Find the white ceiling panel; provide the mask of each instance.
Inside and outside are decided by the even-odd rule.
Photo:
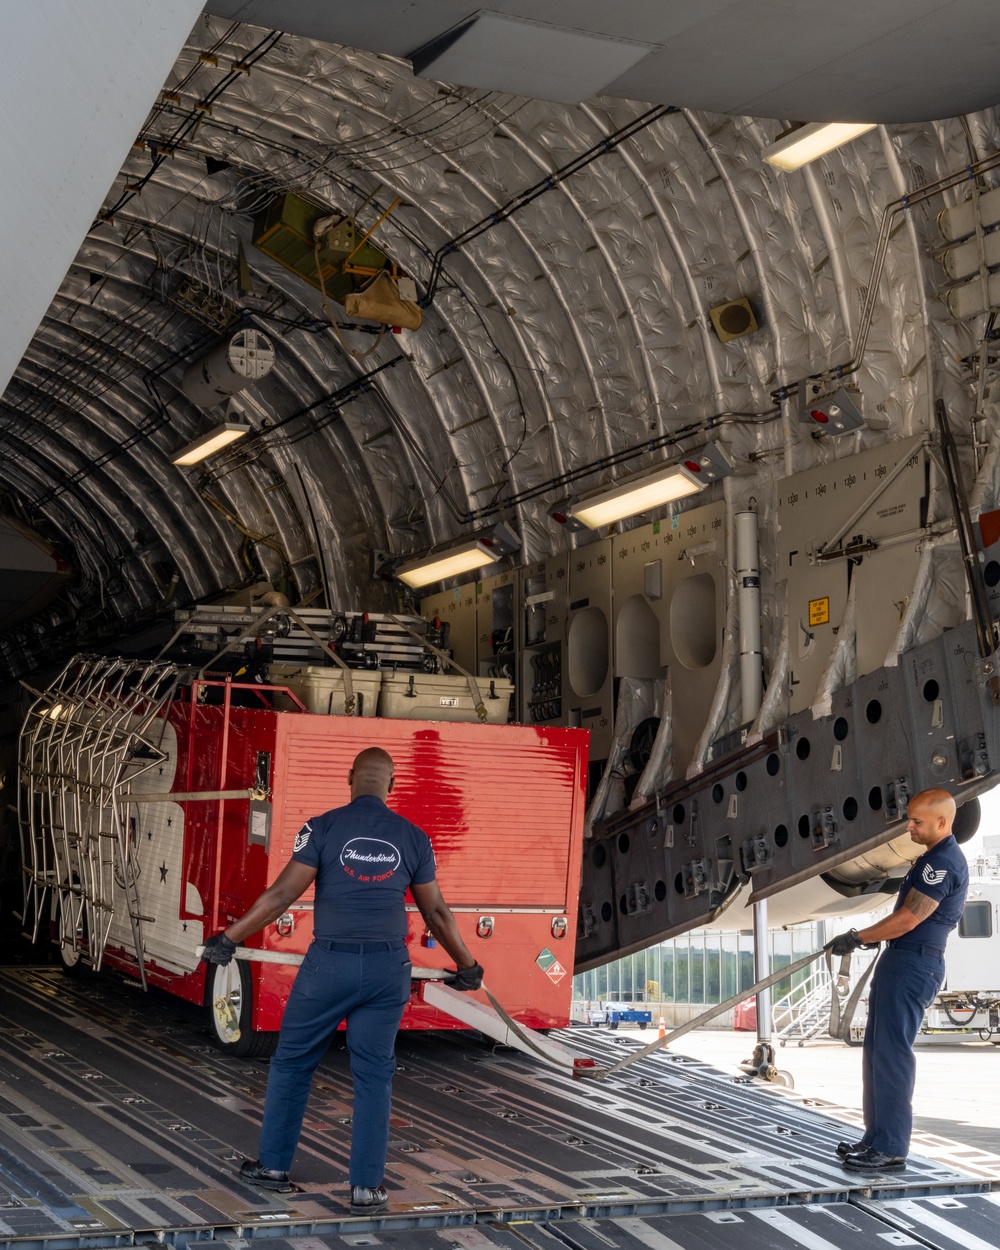
[[[618,66],[613,45],[608,47],[603,93],[624,98],[736,114],[796,120],[867,120],[881,123],[922,121],[950,117],[992,106],[999,98],[1000,27],[992,0],[816,0],[628,0],[615,4],[568,0],[500,0],[487,9],[457,0],[369,0],[365,5],[308,0],[208,0],[210,13],[403,58],[479,13],[494,13],[561,28],[568,34],[599,36],[651,45],[651,52],[625,71]],[[449,79],[442,64],[441,80],[524,95],[524,66],[515,62],[504,70],[505,42],[497,40],[494,58],[480,58],[481,78]],[[544,98],[568,100],[549,89]]]

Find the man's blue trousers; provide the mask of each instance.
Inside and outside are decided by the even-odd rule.
[[[258,1157],[264,1167],[288,1172],[299,1138],[313,1074],[341,1022],[345,1019],[354,1092],[349,1184],[374,1188],[382,1183],[388,1145],[392,1077],[395,1070],[394,1042],[410,989],[410,959],[402,941],[353,943],[316,940],[311,944],[297,975],[282,1019],[278,1047],[271,1061]]]
[[[915,1060],[913,1045],[926,1010],[936,997],[944,978],[943,951],[914,943],[908,947],[903,939],[899,944],[889,946],[879,957],[871,984],[863,1052],[863,1108],[865,1127],[863,1143],[886,1155],[904,1157],[908,1154],[912,1127],[912,1100],[915,1078]]]

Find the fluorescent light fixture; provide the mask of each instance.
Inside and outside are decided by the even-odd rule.
[[[711,442],[680,461],[643,476],[623,482],[607,490],[573,504],[568,514],[590,528],[595,529],[697,493],[714,481],[732,472],[732,465],[719,444]]]
[[[837,148],[874,128],[877,123],[856,123],[817,122],[806,124],[782,135],[774,142],[762,150],[763,159],[784,171],[793,171]]]
[[[419,589],[429,584],[476,570],[499,560],[499,555],[477,539],[441,552],[431,554],[403,565],[396,571],[395,576],[413,589]]]
[[[186,445],[172,457],[172,463],[179,466],[191,466],[214,454],[226,446],[250,433],[250,426],[233,422],[224,422]]]
[[[672,465],[650,476],[624,483],[582,501],[571,508],[570,514],[589,528],[595,529],[698,492],[703,487],[684,474],[677,465]]]

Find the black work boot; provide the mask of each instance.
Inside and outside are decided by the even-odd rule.
[[[290,1192],[293,1188],[287,1172],[267,1168],[262,1166],[259,1160],[245,1160],[238,1171],[240,1179],[253,1186],[278,1192]]]
[[[858,1152],[848,1154],[842,1161],[842,1166],[850,1170],[866,1172],[882,1172],[903,1170],[906,1165],[906,1156],[893,1156],[880,1152],[870,1146]]]
[[[357,1186],[351,1186],[351,1214],[369,1214],[382,1212],[388,1209],[388,1195],[386,1189],[382,1186],[373,1187]]]

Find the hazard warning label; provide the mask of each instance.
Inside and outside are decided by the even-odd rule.
[[[829,596],[815,599],[809,601],[808,606],[808,613],[809,625],[814,626],[829,623],[830,619],[830,601]]]
[[[536,963],[556,985],[567,975],[567,971],[548,948],[544,948],[536,958]]]

